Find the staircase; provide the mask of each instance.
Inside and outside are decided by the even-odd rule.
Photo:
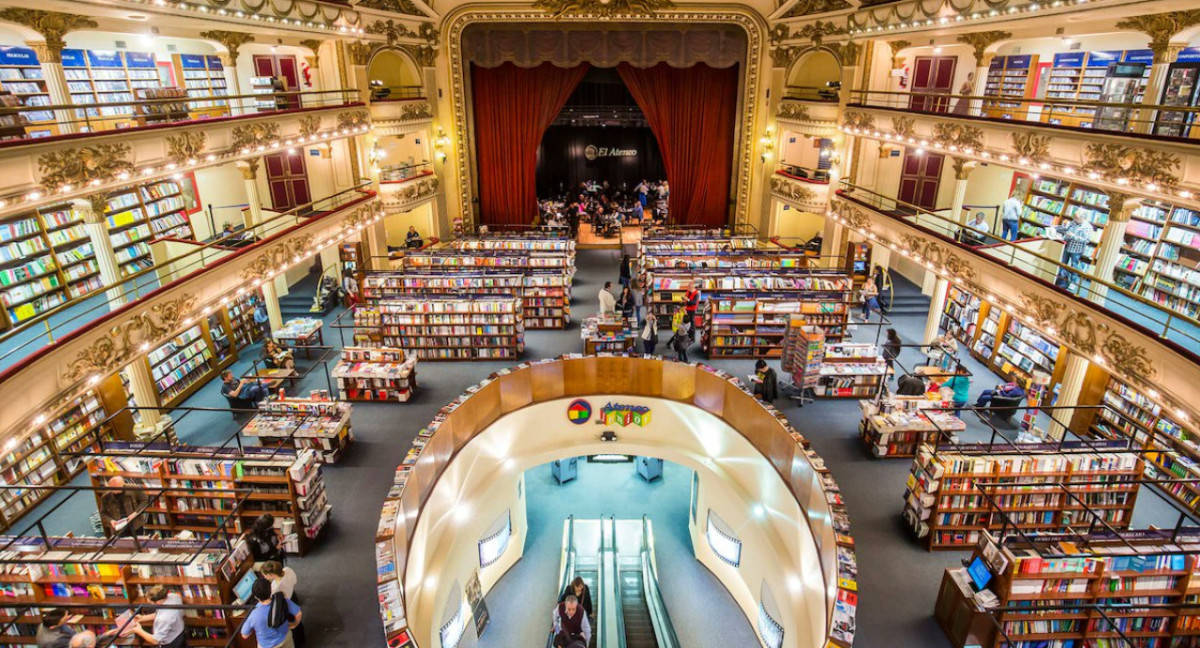
[[[620,576],[620,591],[627,648],[657,648],[658,645],[644,595],[642,573],[640,568],[622,569]]]
[[[285,322],[293,318],[306,317],[311,317],[315,314],[310,311],[313,301],[313,294],[290,294],[279,298],[279,302],[281,317]]]
[[[892,271],[891,276],[893,283],[893,293],[888,315],[891,319],[897,316],[918,316],[923,318],[927,315],[931,301],[930,297],[921,293],[920,287],[896,273]]]

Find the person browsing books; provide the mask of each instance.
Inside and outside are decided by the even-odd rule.
[[[765,402],[769,403],[773,403],[778,395],[778,390],[777,377],[775,371],[769,366],[765,360],[760,359],[756,361],[755,367],[756,373],[750,377],[754,383],[753,392],[756,397]]]
[[[100,502],[101,521],[108,536],[135,536],[142,530],[144,523],[142,511],[149,502],[149,498],[140,490],[127,488],[124,478],[117,476],[107,480],[108,490],[101,495]]]
[[[36,644],[38,648],[68,648],[75,633],[67,624],[72,620],[80,617],[68,617],[66,611],[60,608],[53,608],[45,612],[42,616],[42,621],[38,626],[36,634]]]
[[[186,635],[182,608],[158,609],[152,612],[134,617],[136,622],[131,628],[132,632],[143,640],[147,645],[174,648],[183,648],[186,644]],[[172,592],[162,585],[155,585],[148,590],[147,599],[153,604],[158,605],[179,606],[183,604],[182,596],[176,592]],[[140,626],[144,623],[152,623],[152,633],[147,632]]]
[[[258,648],[294,648],[292,629],[301,622],[302,615],[301,608],[280,594],[274,599],[269,582],[263,579],[257,579],[252,586],[252,594],[257,604],[247,616],[241,627],[240,633],[242,637],[247,639],[253,634],[256,639]]]
[[[92,631],[88,630],[84,630],[71,637],[69,644],[69,648],[96,648],[97,644],[97,635]]]
[[[296,595],[295,590],[298,580],[296,573],[292,568],[284,566],[281,562],[272,560],[263,563],[260,569],[260,574],[270,582],[272,593],[282,593],[284,597],[298,605],[300,601]],[[307,643],[303,623],[297,623],[293,630],[293,640],[297,648],[302,648]]]

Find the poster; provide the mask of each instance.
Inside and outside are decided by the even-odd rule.
[[[482,589],[477,569],[469,579],[466,585],[466,596],[471,609],[475,624],[476,634],[477,637],[481,636],[486,628],[489,621],[489,615],[487,607],[483,597]]]
[[[184,207],[185,212],[189,215],[193,214],[201,210],[200,198],[197,186],[197,182],[195,172],[187,172],[179,182],[180,192]]]

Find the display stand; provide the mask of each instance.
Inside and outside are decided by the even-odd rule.
[[[349,401],[385,401],[408,402],[417,390],[416,357],[407,355],[402,349],[388,348],[345,347],[342,352],[341,359],[330,375],[336,380],[340,398]]]
[[[879,393],[886,378],[892,373],[881,354],[876,344],[826,344],[821,367],[819,371],[816,392],[818,398],[856,398],[873,397]]]
[[[260,444],[266,447],[283,447],[295,450],[312,449],[325,464],[336,463],[354,441],[351,423],[351,407],[349,403],[337,401],[291,398],[269,400],[258,405],[259,412],[240,431],[242,436],[258,438]]]
[[[630,322],[622,318],[606,318],[592,317],[581,322],[581,337],[584,341],[584,351],[588,356],[603,353],[628,354],[634,350],[637,337],[636,333],[630,328]]]
[[[914,457],[920,444],[936,444],[944,439],[954,443],[958,442],[956,434],[966,430],[966,423],[949,411],[950,404],[940,399],[932,400],[925,396],[902,396],[890,395],[877,402],[873,400],[859,401],[863,416],[859,426],[860,437],[873,456],[881,458]]]
[[[369,301],[419,295],[444,297],[477,295],[522,296],[522,317],[526,329],[564,329],[570,321],[571,275],[554,270],[518,270],[513,271],[474,271],[467,273],[440,272],[436,274],[400,273],[368,273],[364,279],[364,298]]]

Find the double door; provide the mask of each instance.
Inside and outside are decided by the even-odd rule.
[[[295,56],[253,55],[254,76],[261,77],[273,77],[282,81],[284,85],[284,90],[291,92],[297,92],[301,90],[300,76]],[[299,98],[290,94],[279,108],[283,109],[300,108]]]
[[[949,96],[953,91],[953,81],[958,57],[932,56],[917,56],[914,61],[913,69],[912,90],[909,109],[914,111],[943,113],[948,111],[951,103]]]

